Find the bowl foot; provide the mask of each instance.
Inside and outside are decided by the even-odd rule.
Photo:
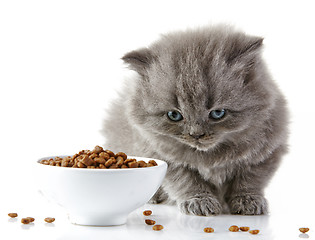
[[[69,219],[72,224],[80,225],[93,226],[113,226],[122,225],[126,223],[127,221],[127,216],[116,216],[104,215],[98,216],[82,216],[74,214],[69,214]]]

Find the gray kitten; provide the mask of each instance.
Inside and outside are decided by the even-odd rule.
[[[263,38],[250,36],[224,25],[217,26],[167,34],[149,47],[127,53],[122,59],[137,73],[137,77],[127,82],[125,89],[121,91],[121,97],[112,106],[105,121],[104,131],[107,141],[105,146],[116,151],[124,151],[129,155],[149,157],[166,160],[169,166],[166,177],[161,187],[151,200],[152,203],[175,202],[184,213],[207,216],[228,211],[233,214],[263,214],[267,212],[267,203],[264,197],[264,189],[278,167],[281,158],[287,150],[287,116],[286,101],[271,78],[261,57]]]

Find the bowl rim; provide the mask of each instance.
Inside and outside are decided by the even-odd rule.
[[[134,158],[138,160],[136,161],[143,160],[147,161],[152,160],[156,161],[158,165],[157,166],[140,168],[126,168],[110,169],[84,168],[61,167],[60,167],[42,164],[39,162],[42,160],[49,159],[57,157],[63,157],[72,156],[70,155],[57,155],[55,156],[51,156],[43,157],[37,160],[36,163],[37,166],[46,167],[51,167],[51,169],[60,169],[64,170],[69,169],[67,170],[82,171],[86,172],[93,171],[91,172],[99,171],[112,172],[131,171],[143,171],[146,169],[150,171],[154,170],[154,169],[166,167],[168,166],[167,162],[163,160],[152,158],[142,157],[132,156],[128,156],[128,158]]]

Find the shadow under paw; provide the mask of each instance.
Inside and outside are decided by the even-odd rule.
[[[186,214],[190,214],[202,216],[208,216],[220,214],[222,211],[222,207],[219,202],[215,197],[207,195],[203,196],[197,196],[181,202],[179,203],[179,207],[182,212]]]
[[[268,211],[268,205],[266,199],[261,195],[253,195],[247,194],[249,195],[239,195],[233,198],[229,201],[230,212],[233,214],[250,215],[257,215],[266,214]]]

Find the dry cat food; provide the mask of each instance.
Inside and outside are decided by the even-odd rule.
[[[148,161],[148,163],[142,160],[138,161],[133,158],[128,159],[126,154],[122,152],[115,153],[109,150],[104,150],[101,146],[97,146],[92,150],[83,150],[76,154],[72,156],[62,157],[64,158],[58,157],[53,158],[55,159],[45,159],[40,161],[41,164],[54,166],[65,167],[79,168],[102,169],[108,169],[131,168],[136,168],[151,167],[159,165],[153,160]]]
[[[248,227],[240,227],[239,229],[244,232],[249,231],[250,228]]]
[[[147,219],[145,219],[145,223],[148,225],[155,225],[151,228],[155,231],[159,231],[163,229],[164,227],[162,225],[158,224],[157,225],[155,220]],[[152,213],[152,211],[150,210],[145,210],[144,212],[143,210],[143,215],[146,216],[150,216]]]
[[[55,218],[49,217],[48,217],[44,219],[45,222],[50,223],[54,222],[55,220]]]
[[[8,216],[12,218],[14,218],[18,216],[18,214],[16,213],[8,213]]]
[[[30,222],[34,222],[35,220],[36,219],[32,217],[28,217],[26,218],[30,220]]]
[[[250,230],[249,233],[252,234],[258,234],[259,232],[259,230]]]
[[[300,232],[305,233],[309,231],[309,228],[306,228],[302,227],[304,228],[299,228],[299,230]]]
[[[164,227],[161,225],[154,225],[152,228],[153,230],[158,231],[162,230]]]
[[[25,224],[29,224],[31,222],[29,218],[22,218],[21,221],[21,223]]]
[[[146,219],[145,222],[147,225],[153,225],[157,222],[156,221],[148,219]]]
[[[149,216],[153,213],[152,212],[151,210],[145,210],[144,212],[143,210],[143,215],[148,216]]]
[[[214,232],[214,229],[210,227],[206,227],[208,228],[204,228],[204,232],[210,233]]]
[[[239,227],[235,225],[232,225],[229,229],[229,231],[234,232],[238,232],[239,231]]]

